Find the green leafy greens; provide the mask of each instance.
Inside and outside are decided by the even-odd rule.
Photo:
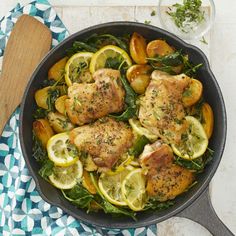
[[[125,95],[125,99],[126,109],[122,114],[118,115],[109,115],[119,121],[126,121],[131,118],[135,116],[137,112],[138,107],[137,106],[136,102],[137,98],[137,95],[131,87],[128,82],[124,75],[120,75],[122,76],[120,78],[126,93]]]
[[[134,157],[137,157],[143,152],[145,145],[150,143],[149,139],[148,139],[143,135],[139,137],[136,141],[133,146],[129,151],[130,156],[131,155],[134,155]]]
[[[201,157],[191,160],[186,160],[180,157],[176,156],[174,162],[177,164],[186,168],[194,171],[198,173],[202,172],[207,164],[212,160],[214,151],[209,148],[208,147],[206,151]]]

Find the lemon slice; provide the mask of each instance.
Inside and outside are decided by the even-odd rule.
[[[71,151],[71,145],[69,141],[69,135],[66,133],[60,133],[53,136],[48,140],[47,145],[47,150],[49,159],[54,162],[55,165],[64,167],[69,166],[73,164],[78,161],[78,156],[74,156],[76,155]]]
[[[125,168],[125,170],[117,172],[113,172],[115,173],[111,175],[110,174],[102,173],[99,179],[98,183],[99,189],[100,189],[102,193],[108,201],[115,205],[122,206],[123,206],[127,205],[122,196],[121,189],[122,182],[129,172]]]
[[[142,169],[138,168],[139,169],[135,169],[128,174],[124,180],[122,184],[122,195],[125,201],[130,208],[135,211],[139,211],[143,209],[145,205],[147,197],[146,196],[145,182],[145,178],[142,172]]]
[[[79,76],[81,76],[83,74],[84,77],[84,72],[89,73],[89,64],[91,59],[93,55],[93,53],[89,52],[81,52],[74,54],[67,62],[65,68],[65,81],[67,85],[67,86],[71,86],[73,83],[74,82],[80,82],[79,80]],[[88,77],[92,75],[87,74]],[[90,79],[89,77],[88,80]]]
[[[183,144],[182,144],[178,146],[173,144],[171,145],[174,152],[178,156],[189,160],[197,158],[204,154],[207,148],[208,144],[208,139],[203,127],[201,124],[195,117],[191,116],[187,116],[184,118],[188,121],[189,127],[187,131],[184,135],[184,139]]]
[[[54,186],[60,189],[70,189],[74,187],[77,183],[77,180],[82,177],[83,171],[82,165],[80,161],[78,160],[76,163],[68,167],[62,167],[54,166],[53,171],[53,175],[52,173],[49,177],[49,179]]]
[[[158,138],[158,136],[152,133],[147,129],[142,126],[139,120],[133,119],[134,118],[130,119],[129,118],[129,123],[131,126],[134,132],[138,134],[140,136],[144,135],[147,138],[151,141],[153,142],[157,140]]]
[[[112,45],[108,45],[102,48],[93,55],[90,64],[90,71],[92,74],[99,69],[104,68],[105,68],[106,62],[108,58],[117,58],[117,56],[120,60],[122,64],[123,60],[127,65],[128,67],[132,65],[132,62],[128,54],[122,49],[116,46]]]

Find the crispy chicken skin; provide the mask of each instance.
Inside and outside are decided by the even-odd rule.
[[[89,123],[97,119],[105,116],[111,113],[116,113],[122,111],[124,104],[124,100],[125,92],[122,86],[120,79],[120,73],[118,70],[108,69],[100,69],[94,73],[93,78],[94,76],[95,83],[89,83],[91,84],[83,83],[81,84],[75,83],[70,87],[68,89],[68,97],[70,98],[65,101],[65,105],[66,111],[72,123],[82,126],[84,124]]]
[[[99,167],[110,168],[114,165],[119,158],[132,146],[133,142],[133,136],[132,129],[127,126],[124,122],[119,122],[114,120],[110,118],[105,117],[91,124],[76,128],[70,132],[70,141],[77,146],[78,150],[83,151],[91,155],[95,164]]]
[[[146,190],[149,196],[155,198],[159,201],[165,201],[170,199],[174,199],[178,195],[182,193],[190,186],[194,179],[194,174],[188,170],[184,168],[173,163],[173,155],[172,150],[167,144],[163,144],[158,141],[153,144],[145,146],[144,152],[140,155],[140,163],[143,169],[146,170],[147,176],[147,185]]]
[[[186,87],[189,85],[190,79],[189,77],[183,74],[172,76],[164,72],[158,71],[157,70],[152,73],[151,77],[151,81],[149,85],[146,90],[145,95],[141,100],[140,104],[139,117],[141,124],[153,133],[158,135],[164,141],[167,143],[173,143],[177,144],[180,143],[182,133],[186,130],[187,126],[185,119],[184,121],[185,114],[184,107],[182,101],[182,95]]]

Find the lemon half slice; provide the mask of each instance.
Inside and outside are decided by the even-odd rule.
[[[153,142],[157,140],[158,138],[158,136],[152,133],[147,129],[141,125],[140,121],[132,118],[133,119],[129,119],[129,123],[131,126],[134,132],[141,136],[143,135],[148,139]]]
[[[129,172],[129,171],[125,169],[125,170],[117,172],[117,174],[112,174],[112,175],[104,173],[102,174],[101,175],[98,182],[98,185],[102,193],[108,201],[115,205],[122,206],[128,205],[127,204],[122,197],[121,188],[122,182]]]
[[[78,156],[75,156],[73,152],[72,153],[70,144],[69,140],[69,136],[68,133],[60,133],[53,136],[48,140],[47,145],[47,150],[49,159],[54,162],[54,164],[58,166],[65,167],[69,166],[73,164],[78,161]]]
[[[188,129],[184,137],[184,140],[181,145],[178,146],[173,144],[171,145],[173,150],[176,155],[185,159],[191,160],[199,157],[203,155],[207,148],[208,144],[208,139],[206,134],[202,125],[195,117],[191,116],[186,116],[185,118],[187,121],[189,125]]]
[[[87,80],[91,80],[91,76],[89,71],[89,67],[90,61],[93,55],[93,53],[89,52],[81,52],[74,54],[67,62],[65,68],[65,81],[67,85],[67,86],[71,86],[73,83],[74,82],[80,82],[79,79],[79,77],[83,75],[84,78],[86,72],[86,76],[89,77]]]
[[[108,58],[119,58],[121,62],[121,64],[124,60],[129,68],[132,64],[132,61],[127,53],[122,49],[116,46],[112,45],[108,45],[102,48],[93,55],[90,64],[90,71],[92,74],[99,69],[104,68],[105,68],[106,62]]]
[[[122,184],[122,195],[125,201],[130,208],[135,211],[139,211],[143,209],[145,205],[147,197],[146,195],[145,182],[145,178],[142,172],[142,169],[139,168],[132,171],[127,175]]]
[[[54,186],[60,189],[70,189],[74,187],[77,183],[77,180],[82,177],[83,172],[83,168],[81,163],[82,162],[78,161],[76,163],[68,167],[62,167],[54,166],[53,171],[53,172],[49,177],[49,179]]]

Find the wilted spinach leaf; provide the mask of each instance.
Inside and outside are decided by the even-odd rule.
[[[137,157],[143,152],[145,145],[150,143],[149,139],[148,139],[143,135],[137,139],[133,146],[129,151],[130,156],[131,155],[134,155],[134,157]]]

